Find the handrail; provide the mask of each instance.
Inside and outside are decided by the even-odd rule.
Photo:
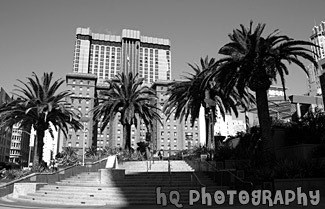
[[[78,164],[74,164],[74,165],[69,166],[57,171],[49,173],[40,173],[38,172],[29,174],[29,175],[14,180],[9,182],[2,185],[0,185],[0,188],[3,188],[9,186],[13,184],[29,178],[37,175],[51,175],[55,174],[60,173],[71,168],[78,166]],[[107,160],[108,157],[101,159],[97,161],[91,163],[91,165],[92,165],[96,164],[105,160]]]
[[[233,169],[218,169],[213,166],[213,165],[206,161],[204,162],[206,163],[216,171],[218,172],[222,172],[225,171],[232,175],[232,176],[241,182],[247,184],[251,184],[249,185],[253,186],[253,183],[250,181],[246,181],[240,178],[230,171]]]
[[[193,172],[194,176],[199,184],[203,187],[206,187],[206,185],[202,183],[198,177],[195,173],[193,170]]]

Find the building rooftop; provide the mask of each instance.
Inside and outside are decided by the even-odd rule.
[[[80,28],[80,27],[76,29],[76,34],[91,36],[93,40],[98,40],[116,42],[121,42],[121,39],[125,38],[142,40],[141,41],[142,43],[146,43],[153,44],[170,46],[170,40],[168,39],[159,38],[146,36],[142,36],[140,35],[140,31],[136,30],[128,29],[123,29],[122,32],[122,36],[108,34],[92,33],[92,31],[88,28]]]

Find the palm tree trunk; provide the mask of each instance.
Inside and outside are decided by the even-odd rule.
[[[38,137],[38,148],[37,148],[39,159],[39,163],[41,163],[43,159],[43,155],[44,139],[45,131],[42,130],[37,132],[38,136],[37,139]]]
[[[33,167],[36,168],[39,166],[42,161],[43,157],[43,153],[44,139],[45,131],[43,130],[37,130],[36,133],[37,136],[35,141],[34,148],[34,152]]]
[[[127,124],[123,125],[123,135],[125,146],[124,146],[126,150],[130,150],[131,146],[131,125]]]
[[[256,101],[258,113],[258,117],[261,131],[263,145],[263,149],[267,151],[273,151],[273,147],[271,131],[271,119],[269,113],[268,101],[267,94],[267,90],[263,89],[257,89],[256,92]]]
[[[36,137],[34,141],[34,150],[33,155],[34,153],[33,162],[33,168],[37,169],[38,165],[39,167],[39,163],[38,148],[38,138],[36,134]]]

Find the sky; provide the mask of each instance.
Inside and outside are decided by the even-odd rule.
[[[325,0],[319,0],[194,0],[79,0],[0,0],[0,84],[9,94],[15,88],[13,84],[18,84],[17,79],[24,81],[34,72],[40,76],[45,72],[53,72],[56,79],[65,79],[65,75],[72,71],[72,66],[76,27],[88,27],[94,32],[121,35],[122,29],[130,29],[141,30],[141,35],[171,39],[172,78],[180,78],[191,70],[187,63],[199,63],[201,57],[221,58],[217,51],[229,41],[228,35],[234,29],[239,28],[241,24],[248,26],[251,19],[256,23],[266,23],[265,36],[277,29],[283,34],[296,39],[309,40],[313,26],[325,21]],[[286,77],[286,85],[288,89],[288,94],[304,94],[307,90],[307,83],[306,76],[302,70],[293,65],[289,67],[290,75]]]

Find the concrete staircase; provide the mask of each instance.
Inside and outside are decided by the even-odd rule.
[[[120,206],[135,205],[157,205],[157,199],[156,188],[161,186],[161,192],[165,192],[168,200],[170,191],[177,190],[180,195],[180,203],[188,204],[189,198],[189,190],[195,190],[200,191],[201,186],[191,180],[195,178],[193,173],[184,161],[172,161],[172,165],[174,169],[171,175],[166,171],[166,162],[160,161],[152,167],[153,171],[147,172],[139,172],[145,167],[133,167],[142,162],[135,162],[128,164],[123,164],[128,171],[125,176],[124,180],[115,180],[107,185],[100,185],[100,172],[86,172],[55,183],[46,185],[42,187],[34,193],[30,193],[26,195],[21,195],[17,198],[7,197],[12,201],[27,202],[37,204],[70,205],[116,205]],[[205,176],[199,176],[202,183],[207,186],[207,192],[213,193],[217,190],[225,190],[228,188],[216,186],[210,179]]]

